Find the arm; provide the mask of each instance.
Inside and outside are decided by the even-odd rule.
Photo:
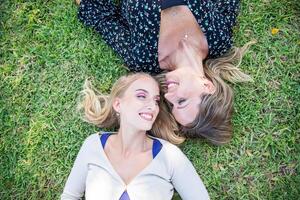
[[[84,193],[85,189],[85,182],[87,174],[88,168],[89,149],[91,145],[89,144],[88,143],[90,137],[86,139],[81,148],[74,163],[73,167],[66,183],[64,189],[63,193],[61,196],[61,200],[74,200],[81,199]]]
[[[203,183],[192,164],[188,159],[182,152],[180,149],[176,149],[176,155],[174,152],[173,155],[172,159],[173,171],[172,182],[175,188],[183,200],[196,200],[194,199],[203,200],[208,200],[209,196],[207,191]]]
[[[231,0],[225,1],[221,0],[209,1],[202,0],[198,1],[194,0],[188,0],[192,9],[192,11],[196,17],[198,23],[205,35],[208,43],[209,49],[209,53],[208,58],[215,58],[220,56],[227,52],[232,46],[232,39],[233,27],[236,23],[237,17],[239,11],[239,7],[240,1],[238,0]]]
[[[87,26],[92,27],[95,31],[99,33],[108,45],[111,46],[116,53],[123,58],[126,64],[129,68],[134,65],[131,52],[131,44],[132,40],[129,27],[125,20],[122,17],[120,13],[120,8],[115,5],[111,0],[82,0],[79,8],[78,15],[79,20],[83,22]]]
[[[240,8],[240,0],[232,0],[226,1],[220,0],[219,2],[218,0],[216,4],[218,12],[223,19],[225,24],[226,24],[231,30],[236,23],[237,19],[237,18]]]

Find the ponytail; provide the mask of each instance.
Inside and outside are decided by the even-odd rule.
[[[118,123],[118,119],[114,110],[112,106],[112,102],[109,96],[108,95],[104,95],[97,91],[96,89],[92,88],[90,81],[86,80],[84,84],[83,90],[81,92],[82,100],[77,109],[83,113],[83,120],[87,122],[95,125],[102,128],[107,128],[116,127]]]

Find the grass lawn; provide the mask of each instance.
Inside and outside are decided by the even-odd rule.
[[[126,73],[122,60],[113,53],[93,31],[84,27],[76,18],[77,8],[72,0],[38,0],[34,1],[14,0],[1,0],[0,7],[0,199],[58,199],[82,142],[87,136],[95,132],[97,128],[81,121],[76,110],[78,95],[85,79],[89,78],[102,92],[109,92],[112,84],[119,76]],[[257,40],[257,44],[253,46],[244,58],[242,69],[253,76],[254,83],[234,85],[235,97],[234,135],[231,143],[222,147],[211,146],[204,141],[187,141],[181,147],[194,164],[213,199],[300,199],[300,193],[300,135],[300,0],[244,0],[235,33],[235,43],[238,47],[253,39]]]

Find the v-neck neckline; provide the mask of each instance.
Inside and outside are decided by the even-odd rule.
[[[101,136],[104,134],[108,134],[112,135],[114,133],[101,133],[103,134],[99,134],[99,142],[100,148],[104,157],[105,160],[112,173],[115,174],[113,175],[119,179],[119,180],[124,186],[126,188],[130,185],[140,176],[152,166],[156,159],[156,157],[160,155],[160,151],[162,150],[163,146],[162,147],[155,157],[152,156],[152,160],[130,180],[130,182],[126,184],[125,182],[116,170],[109,159],[105,151],[101,142]],[[154,141],[159,139],[157,139],[151,136],[150,138],[153,140],[152,146],[152,150],[153,152]]]

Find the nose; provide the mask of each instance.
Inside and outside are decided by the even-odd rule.
[[[156,107],[157,102],[153,100],[152,100],[148,102],[147,107],[148,110],[154,111]]]

